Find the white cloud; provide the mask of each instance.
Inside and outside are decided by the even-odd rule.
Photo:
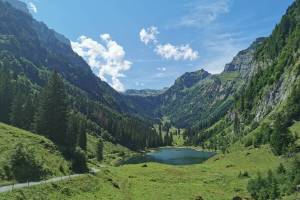
[[[189,45],[187,45],[175,46],[169,43],[168,43],[164,45],[160,45],[160,44],[156,46],[155,51],[157,54],[166,59],[183,60],[194,60],[198,58],[198,52],[193,50]]]
[[[146,45],[152,42],[155,44],[154,52],[160,56],[166,59],[183,60],[194,60],[198,58],[198,52],[193,50],[188,44],[184,45],[176,46],[169,43],[163,45],[159,43],[156,37],[159,32],[157,28],[158,27],[151,26],[153,27],[145,28],[141,29],[140,34],[140,40]]]
[[[167,70],[166,67],[158,67],[157,70],[159,71],[161,71],[165,72]]]
[[[75,52],[86,60],[91,67],[94,72],[104,81],[108,81],[111,86],[118,91],[122,92],[125,91],[125,87],[120,80],[120,78],[125,76],[123,73],[131,68],[132,63],[125,59],[125,52],[122,46],[120,46],[117,42],[113,41],[109,34],[103,34],[99,36],[101,37],[102,43],[100,43],[92,39],[85,36],[80,36],[76,42],[71,42],[72,47]],[[106,80],[108,75],[111,79],[110,81]]]
[[[200,0],[195,3],[189,4],[188,7],[189,10],[187,14],[180,19],[178,24],[176,25],[183,26],[190,26],[199,27],[201,28],[206,26],[213,22],[221,15],[229,12],[230,2],[230,0]]]
[[[37,13],[37,9],[36,5],[32,2],[29,2],[28,5],[28,9],[34,13]]]
[[[156,28],[158,27],[151,26],[151,27],[144,29],[146,28],[141,29],[141,30],[139,34],[140,35],[140,39],[143,43],[147,45],[149,43],[154,42],[152,43],[157,43],[157,39],[156,37],[159,33],[158,29]]]
[[[143,87],[144,85],[144,83],[137,81],[136,80],[135,85],[139,87]]]
[[[216,74],[222,72],[224,68],[225,64],[231,62],[233,57],[237,55],[237,54],[241,49],[245,49],[248,44],[243,41],[249,39],[245,38],[239,38],[238,36],[226,33],[225,34],[213,35],[212,34],[211,39],[204,42],[204,47],[212,56],[205,60],[204,59],[201,65],[204,66],[205,70],[209,71],[211,73]]]

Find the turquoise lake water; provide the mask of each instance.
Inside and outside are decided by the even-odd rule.
[[[134,164],[150,162],[154,162],[167,164],[176,165],[184,165],[197,164],[202,162],[215,155],[215,153],[213,152],[199,151],[189,148],[183,148],[169,147],[167,148],[160,148],[154,151],[140,155],[130,158],[123,163],[124,164]]]

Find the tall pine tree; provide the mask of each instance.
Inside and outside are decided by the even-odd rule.
[[[13,90],[12,82],[12,78],[10,73],[9,70],[4,67],[0,67],[0,121],[3,122],[8,123],[9,121],[9,115],[11,106]]]
[[[104,146],[103,142],[101,138],[99,138],[97,142],[96,151],[96,156],[98,161],[102,161],[103,159],[103,150]]]
[[[67,105],[66,100],[67,96],[65,90],[63,80],[57,72],[53,72],[46,87],[45,87],[40,100],[40,105],[36,117],[36,131],[37,133],[45,135],[55,143],[61,146],[67,145],[66,137],[67,139]]]
[[[289,147],[294,141],[294,139],[290,132],[288,128],[288,123],[286,117],[279,114],[275,116],[275,118],[274,125],[270,141],[271,148],[272,147],[275,154],[280,155],[286,153]]]

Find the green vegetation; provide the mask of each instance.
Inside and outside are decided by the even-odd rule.
[[[121,190],[114,185],[120,180],[113,175],[107,170],[103,172],[105,173],[97,174],[97,176],[86,175],[82,177],[75,178],[70,181],[63,181],[55,183],[46,184],[38,186],[35,186],[21,190],[15,190],[14,192],[0,193],[0,199],[12,200],[23,199],[29,200],[38,199],[49,200],[53,200],[60,199],[58,200],[72,199],[77,200],[94,199],[113,200],[124,199]]]
[[[271,199],[273,200],[278,199],[282,196],[287,196],[293,193],[297,190],[297,185],[300,184],[300,157],[295,157],[289,164],[287,167],[282,164],[280,164],[275,173],[270,170],[266,177],[262,177],[259,173],[257,178],[251,180],[248,185],[248,190],[251,195],[254,199],[268,200]]]
[[[22,181],[26,179],[32,180],[42,178],[46,178],[68,174],[70,173],[69,168],[70,164],[64,159],[62,155],[58,150],[56,146],[49,140],[42,136],[36,135],[26,131],[10,126],[0,123],[0,178],[0,183],[4,183],[8,181],[12,181],[15,179]],[[25,168],[21,169],[25,165],[33,165],[35,169],[40,169],[35,171],[34,176],[25,175],[18,170],[30,170],[29,168]],[[26,161],[25,163],[21,164],[18,162],[21,160]],[[20,147],[20,142],[23,144]],[[19,177],[19,172],[21,173]]]
[[[297,147],[300,147],[300,122],[298,122],[300,121],[296,122],[290,127],[289,128],[289,129],[291,132],[292,133],[297,137],[295,138],[298,138],[295,143]]]
[[[130,101],[114,90],[106,83],[102,81],[94,74],[86,62],[74,52],[71,47],[57,38],[57,34],[42,23],[37,22],[29,15],[14,8],[7,3],[0,1],[0,12],[4,14],[0,16],[1,25],[0,30],[0,73],[0,121],[9,124],[31,131],[34,131],[40,134],[44,132],[49,137],[56,135],[61,138],[51,138],[58,144],[66,141],[62,141],[65,134],[63,131],[68,126],[62,122],[67,120],[65,116],[56,116],[56,118],[49,114],[49,118],[53,117],[53,124],[56,120],[61,127],[56,126],[52,129],[46,130],[46,126],[50,126],[51,120],[45,121],[48,125],[42,125],[43,121],[48,119],[41,112],[57,113],[54,108],[60,107],[62,115],[63,110],[67,109],[66,116],[70,112],[79,113],[93,123],[93,132],[99,135],[105,130],[117,142],[132,149],[138,150],[148,147],[157,147],[162,140],[153,129],[151,122],[128,114],[134,114]],[[41,92],[47,83],[53,80],[52,71],[57,72],[61,80],[57,82],[59,87],[64,89],[63,94],[61,91],[52,91],[48,90],[49,94],[42,94]],[[49,110],[42,106],[36,106],[34,105],[45,104],[51,103],[45,100],[47,96],[52,96],[52,103],[54,103],[55,95],[59,95],[59,92],[67,98],[57,102],[56,106]],[[84,139],[85,135],[80,134],[80,142],[84,141],[80,146],[85,149]],[[37,122],[36,127],[32,122]],[[49,88],[54,85],[48,84]],[[47,40],[44,38],[47,34]]]
[[[103,151],[104,145],[102,139],[98,139],[96,149],[96,157],[98,162],[102,161],[103,159]]]
[[[227,154],[220,154],[201,164],[185,166],[176,166],[153,163],[147,163],[147,167],[142,167],[142,164],[130,165],[126,165],[118,167],[108,167],[103,169],[95,176],[88,176],[77,178],[73,180],[33,187],[28,189],[1,194],[0,197],[13,200],[22,195],[30,199],[34,196],[36,198],[49,199],[53,198],[68,199],[112,199],[116,200],[120,199],[179,199],[195,199],[199,196],[206,200],[227,199],[231,199],[235,196],[246,197],[251,197],[246,189],[247,183],[251,178],[255,178],[257,173],[266,174],[269,169],[276,169],[283,160],[273,155],[272,152],[268,146],[264,146],[258,149],[254,148],[245,148],[241,145],[237,145]],[[248,173],[248,177],[239,177],[241,171]]]
[[[25,147],[21,144],[17,144],[14,151],[12,153],[9,163],[10,165],[6,170],[8,169],[11,174],[12,177],[19,182],[25,182],[29,180],[35,180],[33,181],[41,180],[47,173],[43,168],[41,161],[37,160],[34,156],[34,154],[32,150],[27,147]],[[10,178],[10,173],[7,173],[7,177]]]
[[[40,105],[37,111],[36,117],[35,128],[36,132],[44,135],[58,145],[62,146],[66,146],[67,142],[67,113],[68,115],[66,100],[67,97],[66,94],[63,81],[58,73],[54,72],[51,76],[48,83],[44,89],[41,96],[40,101]]]
[[[76,147],[74,151],[72,153],[72,168],[74,172],[79,173],[84,173],[88,171],[87,160],[85,152],[79,147]]]
[[[218,79],[219,77],[222,82],[231,81],[237,80],[240,76],[239,72],[235,71],[237,72],[224,72],[219,75],[217,75]]]
[[[97,145],[99,140],[102,140],[102,138],[99,138],[99,136],[88,134],[87,141],[88,146],[87,147],[87,155],[89,159],[89,164],[94,167],[99,167],[99,164],[111,165],[112,166],[117,165],[124,159],[128,158],[137,154],[137,153],[119,144],[112,143],[108,141],[103,140],[103,159],[100,163],[97,160]]]
[[[0,199],[159,199],[231,199],[235,197],[262,199],[294,198],[296,188],[300,183],[299,144],[300,126],[300,65],[299,61],[300,33],[299,15],[300,11],[300,0],[296,0],[276,27],[270,37],[242,52],[237,56],[250,55],[246,60],[250,60],[247,79],[241,81],[242,71],[237,68],[246,63],[231,63],[230,69],[235,71],[225,71],[219,75],[212,75],[203,70],[185,74],[176,80],[175,84],[164,92],[156,95],[134,96],[124,96],[116,92],[92,74],[88,65],[66,45],[58,41],[50,30],[37,24],[33,28],[32,17],[16,10],[0,0],[0,46],[0,121],[29,131],[22,130],[0,123],[0,183],[5,184],[16,181],[38,180],[73,172],[86,173],[89,166],[100,170],[94,177],[87,174],[72,180],[38,186],[0,194]],[[154,163],[117,166],[124,159],[136,154],[133,150],[142,150],[165,145],[196,145],[206,149],[220,150],[220,153],[202,164],[183,166],[173,166]],[[49,40],[45,41],[40,37],[41,32],[49,34]]]

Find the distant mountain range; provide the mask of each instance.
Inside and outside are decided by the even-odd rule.
[[[134,96],[140,96],[144,97],[151,96],[156,96],[165,92],[168,88],[164,88],[160,90],[148,89],[137,90],[133,89],[126,90],[124,93],[125,95]]]
[[[264,38],[259,38],[247,49],[240,52],[234,57],[232,62],[226,65],[224,71],[220,74],[213,75],[202,69],[194,72],[189,72],[179,77],[171,87],[161,92],[153,93],[150,95],[140,95],[140,93],[136,91],[130,95],[136,95],[135,99],[131,97],[135,103],[134,108],[140,108],[136,112],[147,116],[151,116],[157,118],[164,116],[168,116],[174,124],[179,127],[191,127],[214,122],[226,114],[226,112],[233,106],[234,95],[238,90],[252,74],[254,53],[256,48],[264,41]],[[137,96],[142,96],[142,98]]]

